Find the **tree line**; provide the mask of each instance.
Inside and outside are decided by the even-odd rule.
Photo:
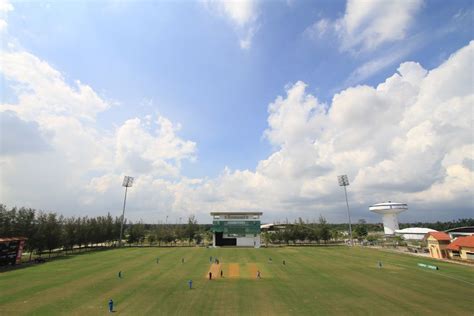
[[[54,250],[74,251],[74,249],[95,245],[108,246],[115,246],[119,238],[121,226],[121,217],[112,217],[109,212],[106,216],[90,217],[65,217],[52,212],[45,212],[23,207],[19,208],[14,207],[9,209],[4,205],[0,203],[0,238],[11,237],[27,237],[24,248],[30,255],[34,252],[40,254],[46,251],[50,253]],[[142,243],[147,239],[150,244],[175,243],[179,241],[185,241],[189,244],[194,241],[198,243],[202,240],[203,233],[200,229],[195,218],[191,215],[187,225],[146,225],[141,222],[135,223],[125,221],[124,228],[124,238],[128,244],[137,244]]]
[[[465,219],[460,219],[442,222],[441,221],[433,222],[423,222],[403,223],[399,223],[400,229],[411,227],[419,227],[430,228],[439,231],[445,231],[449,229],[455,228],[462,227],[474,226],[474,218],[463,218]],[[383,223],[368,223],[363,219],[359,219],[357,223],[353,223],[353,233],[357,229],[368,230],[366,231],[374,233],[378,232],[382,233],[384,229]],[[331,231],[337,231],[341,232],[343,231],[348,232],[348,223],[326,223]],[[285,223],[288,224],[288,221]]]
[[[442,222],[438,221],[433,223],[424,222],[406,223],[399,223],[400,229],[411,227],[419,227],[430,228],[439,231],[445,231],[449,229],[455,228],[462,227],[474,226],[474,218],[464,218],[466,219],[461,219],[450,221]]]
[[[76,247],[80,247],[96,244],[103,244],[110,245],[118,239],[121,222],[119,217],[113,218],[109,213],[105,216],[91,217],[64,217],[55,213],[38,211],[31,208],[18,208],[14,207],[9,209],[4,205],[0,204],[0,237],[26,237],[25,250],[31,254],[34,252],[39,253],[46,251],[52,252],[53,250],[61,248],[67,251],[72,250]]]
[[[292,223],[288,223],[284,224],[282,229],[278,229],[274,231],[264,232],[263,235],[265,242],[275,244],[287,244],[318,243],[339,242],[350,238],[346,232],[348,228],[347,224],[344,226],[329,224],[323,216],[320,216],[318,222],[305,221],[300,218]],[[353,238],[362,240],[368,236],[368,226],[365,221],[361,220],[353,226]]]
[[[209,231],[210,227],[209,225],[199,225],[194,215],[190,215],[186,224],[145,224],[141,223],[129,224],[127,240],[130,243],[137,243],[142,244],[146,241],[151,245],[156,245],[160,246],[165,245],[175,245],[179,243],[182,245],[187,243],[187,245],[196,244],[200,244],[203,240],[212,238]]]
[[[90,217],[66,217],[50,212],[44,212],[29,208],[8,208],[0,203],[0,237],[26,237],[25,250],[30,253],[40,253],[60,249],[68,251],[93,245],[110,246],[116,246],[120,234],[121,217],[112,217],[109,212],[106,216]],[[194,216],[190,216],[186,224],[145,224],[141,222],[134,223],[125,221],[124,228],[124,238],[128,244],[142,244],[146,242],[152,245],[184,245],[199,244],[204,240],[212,240],[210,225],[200,225]],[[315,243],[344,240],[349,238],[347,234],[348,224],[330,224],[321,215],[318,222],[304,221],[300,218],[292,223],[284,223],[284,229],[263,233],[262,236],[267,243]],[[441,231],[455,227],[474,226],[474,218],[445,222],[400,224],[400,228],[411,227],[427,227]],[[383,231],[383,224],[369,224],[363,220],[359,220],[353,227],[353,238],[361,240],[374,237],[367,232],[374,232]]]

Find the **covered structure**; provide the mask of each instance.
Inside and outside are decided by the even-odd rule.
[[[423,240],[423,239],[427,233],[432,232],[436,232],[436,230],[428,228],[415,227],[412,227],[408,228],[395,230],[395,234],[402,237],[403,239],[408,240]]]
[[[213,218],[213,223],[210,231],[213,233],[213,246],[223,246],[252,247],[259,248],[261,244],[260,233],[260,216],[264,213],[260,212],[212,212],[210,213]]]
[[[445,232],[449,234],[451,237],[453,239],[457,237],[464,236],[469,236],[474,235],[474,226],[467,226],[463,227],[459,227],[446,230]]]
[[[21,263],[21,258],[23,251],[24,244],[27,238],[23,237],[10,237],[8,238],[0,238],[0,266],[7,265],[13,265]]]
[[[260,225],[261,231],[264,232],[268,232],[279,231],[284,230],[292,226],[294,224],[276,224],[270,223],[268,224],[264,224]]]

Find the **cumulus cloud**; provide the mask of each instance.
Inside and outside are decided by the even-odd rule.
[[[48,150],[50,148],[45,138],[46,135],[42,135],[39,129],[39,125],[35,122],[28,122],[20,119],[14,112],[9,111],[0,112],[0,155],[16,155],[24,153],[36,152]]]
[[[116,137],[116,162],[122,169],[135,174],[146,174],[166,176],[179,176],[179,162],[184,159],[193,159],[196,149],[196,143],[183,140],[176,136],[175,132],[179,130],[180,126],[175,126],[167,119],[159,115],[158,118],[154,123],[157,129],[151,132],[145,128],[145,123],[138,118],[128,120],[117,130]]]
[[[415,17],[423,5],[423,0],[406,0],[396,1],[374,0],[348,0],[346,4],[346,9],[343,17],[333,21],[324,18],[317,21],[306,29],[305,32],[309,37],[316,40],[328,35],[334,35],[338,37],[341,51],[359,52],[364,51],[371,51],[386,43],[396,42],[405,39],[408,31],[412,25]]]
[[[373,0],[348,0],[346,7],[346,11],[343,18],[336,21],[336,28],[341,38],[341,50],[372,50],[385,43],[401,40],[405,38],[408,30],[414,20],[414,17],[421,7],[423,2],[422,0],[407,0],[395,1]]]
[[[443,217],[468,216],[472,209],[473,171],[465,161],[472,161],[472,106],[473,102],[472,81],[472,65],[474,54],[474,41],[454,54],[438,68],[428,71],[416,62],[402,63],[395,74],[376,87],[366,86],[351,87],[334,96],[331,105],[321,104],[316,97],[306,92],[306,86],[302,81],[287,87],[286,96],[277,97],[269,106],[268,127],[264,135],[275,147],[275,152],[266,159],[259,162],[255,170],[226,170],[216,179],[209,180],[186,195],[196,200],[196,205],[204,205],[212,209],[241,210],[261,210],[271,212],[274,219],[294,214],[305,216],[319,212],[330,218],[344,218],[342,198],[336,179],[338,174],[348,174],[351,182],[350,193],[356,216],[368,218],[367,205],[389,199],[406,202],[415,210],[411,218],[420,219],[416,210],[425,212],[422,216],[431,220]]]
[[[21,108],[14,104],[2,104],[2,110],[8,109],[21,113],[22,117],[41,120],[53,116],[72,116],[82,120],[93,120],[98,113],[107,109],[111,105],[101,99],[91,87],[83,84],[79,81],[75,82],[74,86],[69,85],[61,73],[52,67],[46,62],[29,53],[23,51],[19,52],[18,51],[12,52],[2,51],[0,54],[0,61],[2,65],[2,72],[5,78],[16,93],[22,105]]]
[[[257,4],[256,0],[206,0],[202,2],[209,10],[215,14],[226,18],[232,25],[239,39],[239,44],[242,49],[250,49],[252,41],[257,29],[257,16],[258,18]]]
[[[193,141],[182,140],[177,134],[181,126],[160,115],[147,116],[143,118],[132,118],[124,122],[113,130],[104,130],[96,124],[96,115],[107,111],[112,103],[95,92],[92,87],[77,81],[69,84],[62,74],[46,62],[29,53],[22,51],[4,51],[0,54],[1,74],[5,80],[5,84],[15,96],[12,101],[0,103],[1,132],[0,165],[2,169],[0,176],[1,187],[0,198],[4,203],[48,208],[67,213],[84,209],[105,211],[101,206],[110,210],[110,200],[99,201],[108,192],[114,193],[113,187],[122,182],[116,182],[125,172],[137,177],[137,185],[141,185],[140,176],[158,178],[173,179],[179,176],[182,160],[194,160],[196,145]]]
[[[81,213],[96,215],[108,211],[119,213],[122,193],[121,181],[124,174],[137,177],[134,186],[130,191],[129,217],[135,220],[156,221],[166,214],[177,217],[193,213],[202,221],[208,221],[208,211],[261,210],[270,220],[297,217],[316,218],[321,214],[334,221],[345,220],[344,200],[337,182],[337,174],[347,174],[350,180],[349,195],[355,217],[369,217],[367,205],[389,199],[407,202],[412,210],[412,218],[429,220],[467,216],[472,210],[473,183],[472,106],[474,99],[472,88],[474,41],[451,56],[437,68],[430,70],[415,62],[403,62],[394,74],[378,85],[350,87],[335,95],[328,105],[307,91],[307,85],[300,81],[286,87],[286,92],[268,105],[268,128],[263,132],[265,139],[275,148],[270,156],[258,162],[253,170],[232,170],[226,167],[217,177],[193,179],[182,174],[181,161],[193,161],[197,154],[196,143],[179,137],[180,126],[159,115],[130,118],[111,130],[101,130],[95,121],[98,114],[107,112],[112,103],[95,92],[92,87],[79,82],[69,84],[60,72],[31,54],[23,52],[1,53],[2,63],[9,66],[0,69],[18,100],[0,104],[0,112],[9,129],[30,138],[31,144],[19,154],[2,140],[0,159],[0,200],[10,205],[23,205],[59,211],[68,215]]]

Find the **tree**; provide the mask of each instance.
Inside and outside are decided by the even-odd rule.
[[[270,244],[271,242],[271,233],[270,233],[267,231],[263,232],[261,234],[263,241],[264,242],[267,247],[269,242]]]
[[[357,239],[362,240],[369,234],[365,220],[362,219],[361,218],[356,226],[354,233],[355,232]]]
[[[287,226],[285,229],[281,231],[281,237],[284,242],[288,245],[290,240],[291,240],[291,232],[289,228]]]
[[[51,256],[51,251],[58,248],[61,246],[62,238],[62,229],[61,224],[62,220],[62,216],[58,217],[56,213],[50,213],[47,215],[46,228],[44,232],[45,235],[46,247],[49,251],[49,256]]]
[[[273,242],[277,242],[279,244],[284,240],[283,236],[283,232],[282,230],[278,230],[271,233],[270,237],[272,241]]]
[[[114,234],[114,221],[110,213],[107,213],[107,215],[104,219],[104,225],[105,225],[104,229],[105,233],[104,237],[104,241],[111,242],[116,239],[116,236]]]
[[[64,244],[66,248],[66,249],[70,249],[73,250],[74,246],[78,244],[78,228],[77,221],[73,216],[72,218],[68,218],[64,220],[63,228],[64,230]]]
[[[308,238],[310,241],[314,242],[314,241],[318,243],[319,244],[321,238],[320,235],[320,230],[319,228],[311,227],[313,228],[309,231]]]
[[[35,218],[35,210],[28,208],[28,209],[21,207],[17,213],[16,220],[16,228],[15,228],[17,236],[26,237],[27,239],[25,246],[25,250],[30,251],[30,261],[34,248],[32,247],[33,243],[33,239],[36,231]]]
[[[11,237],[15,234],[14,229],[15,222],[16,218],[16,208],[12,208],[9,212],[5,205],[1,204],[0,205],[0,236],[3,237]]]
[[[331,238],[331,233],[328,226],[327,221],[322,215],[320,215],[319,220],[320,238],[326,242]]]
[[[121,217],[115,217],[115,219],[113,225],[113,240],[119,240],[120,236],[121,224]],[[126,220],[124,220],[124,225],[126,224]]]
[[[378,241],[378,239],[377,235],[368,235],[366,239],[368,240],[366,241],[373,242],[371,243]]]
[[[339,240],[342,235],[338,230],[333,229],[331,232],[332,239],[336,240],[335,241]]]
[[[303,242],[308,239],[309,230],[302,218],[299,218],[298,221],[297,225],[294,225],[293,233],[295,234],[294,238],[297,240],[300,240],[298,241]]]
[[[190,242],[194,239],[199,228],[198,225],[197,221],[194,215],[190,215],[188,219],[188,223],[186,227],[185,232],[186,237],[188,240],[188,242]]]
[[[151,232],[148,236],[148,241],[150,245],[153,245],[156,240],[156,234],[153,232]]]
[[[161,246],[161,243],[165,241],[164,225],[159,225],[156,230],[155,232],[156,238],[158,242],[158,245]]]
[[[132,243],[141,243],[144,241],[145,235],[145,231],[144,226],[142,222],[139,222],[134,224],[130,224],[128,231],[128,233],[127,242],[131,244]]]
[[[202,233],[202,235],[203,239],[207,242],[211,243],[213,238],[212,235],[213,235],[211,231],[208,229],[206,230]]]
[[[37,217],[37,227],[32,243],[32,247],[39,253],[46,249],[47,224],[47,217],[48,217],[46,213],[40,212]]]

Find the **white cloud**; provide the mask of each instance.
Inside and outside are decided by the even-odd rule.
[[[155,123],[157,130],[150,132],[145,129],[145,124],[138,118],[128,120],[117,130],[116,137],[116,154],[117,164],[123,170],[136,174],[147,174],[163,176],[172,176],[177,177],[179,174],[179,164],[182,159],[193,159],[196,149],[196,143],[189,141],[185,141],[176,136],[175,132],[179,130],[179,126],[175,127],[169,120],[160,115]]]
[[[224,13],[227,16],[235,23],[240,26],[242,26],[250,22],[254,19],[255,15],[255,1],[245,0],[237,0],[233,1],[231,0],[229,1],[215,1],[216,4]]]
[[[240,48],[246,50],[250,49],[251,47],[253,37],[255,34],[255,29],[254,27],[250,27],[246,29],[244,34],[241,37],[239,41]]]
[[[84,210],[104,212],[111,209],[110,201],[116,191],[113,186],[120,186],[121,181],[113,182],[127,173],[137,177],[137,186],[144,182],[139,177],[174,179],[180,175],[181,160],[194,160],[196,143],[182,139],[176,135],[180,128],[180,124],[174,124],[163,116],[147,116],[143,119],[133,118],[126,121],[114,130],[104,130],[97,125],[96,120],[97,114],[108,111],[111,103],[99,95],[89,86],[77,81],[70,85],[61,73],[46,62],[29,53],[19,51],[9,52],[4,51],[0,54],[1,74],[5,78],[5,82],[15,95],[15,100],[10,103],[0,103],[0,112],[2,120],[2,132],[0,156],[0,181],[2,189],[0,195],[1,202],[13,205],[22,205],[61,211],[67,214],[75,211]],[[14,143],[21,135],[29,138],[20,144]],[[104,201],[104,195],[110,198]]]
[[[308,91],[303,81],[286,87],[286,95],[277,97],[268,106],[268,127],[263,135],[274,147],[274,153],[257,163],[254,170],[225,170],[216,178],[189,179],[181,174],[181,161],[194,161],[196,154],[196,143],[178,137],[180,126],[159,115],[128,119],[113,130],[101,130],[95,121],[97,115],[109,111],[110,103],[88,86],[79,82],[68,84],[61,73],[42,60],[25,52],[2,53],[2,73],[19,100],[13,104],[0,104],[0,112],[25,135],[38,134],[37,141],[27,150],[0,151],[0,200],[9,205],[22,205],[59,211],[67,215],[83,213],[93,215],[119,210],[123,192],[120,184],[124,174],[137,177],[134,186],[129,192],[128,215],[135,220],[155,221],[167,214],[173,218],[195,213],[201,221],[209,221],[208,212],[215,210],[262,210],[269,219],[304,217],[317,218],[320,213],[332,220],[345,220],[344,202],[336,177],[340,174],[348,174],[351,182],[349,189],[351,203],[355,217],[368,217],[367,205],[385,200],[405,201],[414,209],[432,209],[438,216],[432,218],[429,212],[412,218],[439,219],[440,214],[446,218],[453,218],[472,210],[473,182],[472,109],[474,94],[472,90],[474,50],[474,42],[470,42],[438,67],[428,71],[416,62],[402,63],[397,72],[376,87],[362,86],[348,88],[335,95],[330,104],[322,103]],[[457,213],[440,213],[440,206],[450,205]]]
[[[405,39],[409,30],[413,23],[416,15],[423,5],[423,0],[403,0],[397,1],[375,0],[347,0],[345,14],[339,19],[332,21],[323,18],[317,21],[306,29],[304,33],[314,40],[319,39],[328,34],[336,36],[339,40],[339,46],[342,51],[349,51],[355,53],[363,51],[372,51],[384,44],[399,41]]]
[[[0,0],[0,33],[6,30],[8,25],[7,21],[6,21],[8,13],[9,12],[14,10],[14,8],[12,4],[7,0]]]
[[[13,11],[14,9],[13,5],[7,0],[0,0],[0,12],[4,13],[6,12]]]
[[[410,53],[412,49],[412,45],[407,44],[400,48],[388,53],[384,54],[380,57],[371,60],[365,63],[358,67],[350,74],[345,83],[345,87],[355,85],[369,78],[380,71],[394,64]]]
[[[227,18],[233,27],[239,38],[239,46],[243,49],[248,49],[251,47],[252,41],[258,27],[256,23],[258,15],[257,2],[256,0],[205,0],[201,2],[213,13]]]
[[[385,43],[401,40],[405,38],[408,30],[414,20],[414,16],[419,10],[423,4],[423,0],[404,0],[396,1],[374,0],[348,0],[344,17],[336,22],[342,40],[341,47],[342,50],[372,50]]]
[[[328,19],[320,19],[306,29],[304,32],[308,37],[314,40],[316,40],[320,39],[332,31],[332,29],[334,26],[332,22]]]
[[[278,97],[269,106],[268,128],[265,132],[266,137],[276,147],[276,151],[266,159],[259,162],[255,170],[226,170],[216,179],[208,180],[186,194],[193,201],[192,205],[202,205],[206,209],[247,210],[260,210],[271,212],[273,219],[288,216],[321,213],[331,219],[344,219],[343,200],[336,180],[337,174],[349,174],[351,200],[356,216],[368,218],[367,206],[373,203],[388,200],[398,200],[406,202],[413,208],[412,218],[419,220],[421,216],[429,220],[467,216],[472,204],[474,172],[465,161],[473,161],[472,132],[472,64],[474,57],[474,42],[452,55],[442,66],[430,71],[423,69],[418,63],[410,62],[401,64],[397,72],[376,87],[360,86],[347,89],[334,96],[330,107],[320,103],[317,98],[306,92],[306,85],[302,82],[289,86],[285,97]],[[450,213],[446,210],[440,211],[448,205],[459,213]],[[416,209],[432,210],[422,215],[417,215]]]
[[[56,70],[47,63],[27,52],[10,52],[2,51],[0,54],[0,61],[2,65],[2,72],[6,80],[10,81],[11,86],[16,92],[20,101],[23,106],[19,107],[12,104],[2,104],[1,109],[5,110],[9,109],[21,113],[22,117],[29,119],[45,119],[49,116],[53,115],[58,115],[73,116],[79,119],[94,120],[96,114],[107,109],[111,105],[99,97],[90,86],[85,85],[76,80],[74,88],[67,83],[61,73]]]
[[[0,20],[0,32],[4,31],[5,29],[6,31],[7,26],[7,22],[5,20],[1,19]]]

